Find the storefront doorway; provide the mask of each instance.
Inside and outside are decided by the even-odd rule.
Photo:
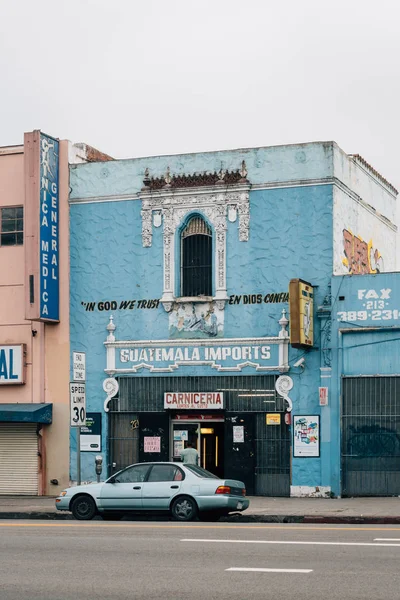
[[[224,422],[222,418],[215,420],[211,419],[203,420],[197,420],[194,418],[182,421],[181,419],[171,421],[171,442],[170,447],[172,451],[171,461],[181,462],[180,453],[190,442],[195,449],[196,448],[199,454],[199,465],[205,469],[220,477],[224,477]]]

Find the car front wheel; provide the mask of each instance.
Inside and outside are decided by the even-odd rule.
[[[75,519],[80,520],[89,520],[93,519],[97,512],[96,505],[94,501],[91,497],[82,495],[75,498],[72,503],[71,507],[71,511]]]
[[[179,521],[189,521],[195,519],[197,515],[197,505],[194,499],[187,496],[183,496],[174,500],[171,509],[172,514],[174,518]]]

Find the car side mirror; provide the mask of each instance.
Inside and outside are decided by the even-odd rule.
[[[117,481],[115,477],[111,477],[111,478],[107,480],[107,483],[111,483],[112,484],[116,483],[116,481]]]

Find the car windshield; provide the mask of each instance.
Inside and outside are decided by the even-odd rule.
[[[195,465],[185,464],[185,467],[192,472],[197,476],[201,478],[208,478],[219,479],[219,477],[218,477],[212,473],[202,468]]]

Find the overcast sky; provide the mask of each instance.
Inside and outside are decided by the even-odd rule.
[[[1,0],[0,5],[1,145],[23,143],[23,132],[37,128],[57,137],[86,142],[117,158],[292,143],[320,140],[335,140],[347,153],[359,153],[399,189],[400,182],[398,145],[399,141],[400,43],[399,26],[400,8],[397,0],[202,0]]]

